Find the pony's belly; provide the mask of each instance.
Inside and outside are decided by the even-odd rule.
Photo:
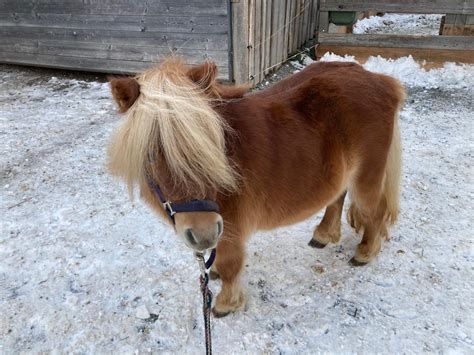
[[[300,222],[313,216],[328,204],[322,202],[303,209],[297,209],[289,207],[286,211],[280,209],[277,211],[274,209],[269,208],[266,212],[266,216],[262,216],[258,222],[257,220],[258,229],[263,230],[269,230],[288,225],[294,224]]]

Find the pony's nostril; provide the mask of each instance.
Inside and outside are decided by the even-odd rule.
[[[220,219],[217,223],[217,235],[218,237],[222,234],[223,230],[223,221],[221,220]]]
[[[196,245],[197,243],[196,239],[195,238],[191,228],[188,228],[185,232],[186,239],[192,244],[190,245]]]

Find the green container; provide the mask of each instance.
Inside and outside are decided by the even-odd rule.
[[[336,25],[341,26],[346,26],[353,25],[357,20],[357,12],[351,11],[332,11],[330,12],[329,13],[329,18],[330,22]]]

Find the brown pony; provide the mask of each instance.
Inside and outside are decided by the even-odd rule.
[[[351,262],[356,265],[366,264],[380,252],[382,236],[388,238],[387,226],[395,222],[398,214],[401,155],[397,117],[405,93],[399,82],[388,76],[372,73],[353,63],[317,63],[261,92],[246,95],[247,87],[223,86],[216,82],[216,66],[210,61],[189,70],[180,59],[171,58],[156,68],[149,69],[135,78],[116,78],[111,80],[112,93],[125,117],[112,138],[109,148],[109,167],[112,173],[125,179],[131,192],[137,184],[142,198],[165,217],[165,210],[150,186],[150,179],[161,187],[162,193],[173,203],[205,198],[217,202],[221,212],[189,212],[175,214],[175,230],[188,246],[199,251],[217,246],[217,255],[213,275],[222,279],[222,289],[216,299],[213,311],[217,317],[244,308],[245,299],[239,280],[244,262],[245,244],[251,233],[301,221],[327,206],[324,217],[314,232],[310,245],[321,248],[340,239],[341,216],[346,190],[351,192],[351,205],[348,212],[349,223],[364,234]],[[223,221],[225,227],[221,237]]]

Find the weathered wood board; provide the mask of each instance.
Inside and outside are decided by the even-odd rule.
[[[443,63],[449,61],[464,63],[474,63],[474,42],[471,37],[465,36],[407,36],[385,35],[348,35],[319,33],[319,40],[320,44],[317,50],[317,56],[320,57],[326,52],[330,52],[340,55],[349,54],[355,56],[358,60],[363,62],[370,56],[375,56],[380,55],[387,58],[396,58],[411,55],[418,61],[426,61],[432,63]]]
[[[424,49],[462,50],[474,50],[474,41],[472,37],[466,36],[420,36],[398,35],[366,34],[349,34],[323,33],[319,35],[319,42],[323,45],[341,45],[373,47],[417,48]]]
[[[444,14],[448,13],[453,14],[470,14],[474,13],[474,1],[470,0],[398,0],[396,1],[390,0],[320,0],[320,11],[376,11],[402,13],[435,13]]]
[[[337,46],[323,44],[317,47],[317,57],[319,58],[323,56],[327,51],[342,56],[348,54],[355,57],[358,62],[363,63],[371,56],[377,56],[379,55],[385,58],[389,58],[394,59],[411,55],[416,61],[422,64],[425,68],[430,67],[442,67],[445,62],[454,62],[468,64],[474,64],[474,59],[473,52],[468,50],[427,49],[411,48],[378,47],[346,46],[337,45]]]
[[[441,32],[440,34],[445,35],[455,35],[470,36],[474,36],[474,15],[447,14],[444,21],[442,25]]]
[[[224,0],[42,0],[0,0],[0,62],[92,71],[119,73],[134,73],[148,67],[173,53],[184,57],[189,64],[198,64],[209,58],[217,63],[221,79],[229,79],[229,30],[228,1]]]

